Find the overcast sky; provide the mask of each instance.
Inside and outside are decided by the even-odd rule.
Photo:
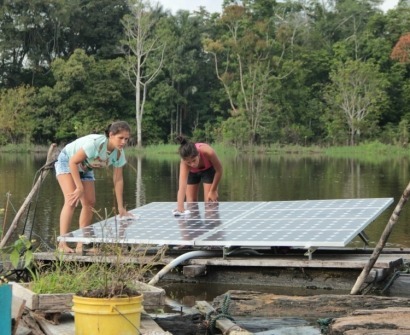
[[[156,0],[161,4],[162,4],[165,9],[169,9],[174,15],[178,9],[182,9],[191,11],[198,10],[199,6],[204,6],[208,12],[220,12],[222,8],[222,4],[223,0]],[[385,11],[392,8],[396,6],[399,0],[385,0],[381,8]]]

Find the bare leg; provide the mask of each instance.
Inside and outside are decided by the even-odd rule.
[[[79,227],[82,228],[89,226],[91,224],[93,216],[93,211],[95,204],[96,199],[95,198],[95,186],[93,181],[84,181],[82,182],[84,189],[84,194],[81,199],[81,203],[82,207],[79,220]],[[78,242],[76,248],[76,253],[82,253],[83,249],[82,247],[82,243]]]
[[[198,197],[199,185],[201,184],[196,184],[192,185],[188,184],[186,190],[186,202],[196,202],[198,201]]]
[[[57,176],[57,179],[61,188],[62,192],[64,196],[64,204],[60,214],[60,236],[64,235],[64,234],[68,233],[71,223],[73,215],[75,208],[75,206],[69,204],[68,201],[67,195],[71,193],[75,190],[75,185],[73,180],[71,174],[64,174]],[[60,241],[58,248],[61,251],[71,253],[75,251],[69,247],[65,241]]]
[[[203,183],[204,195],[204,202],[208,202],[208,199],[207,198],[212,185],[213,184]]]

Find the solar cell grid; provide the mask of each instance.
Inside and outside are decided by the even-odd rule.
[[[131,211],[138,218],[127,221],[120,221],[115,217],[95,223],[89,227],[77,230],[58,238],[71,242],[116,242],[134,244],[159,244],[209,246],[285,246],[306,248],[315,247],[344,247],[373,221],[393,202],[393,198],[370,198],[368,199],[346,199],[258,202],[187,203],[187,207],[192,213],[179,217],[174,217],[171,212],[177,205],[172,202],[154,202],[135,209]]]

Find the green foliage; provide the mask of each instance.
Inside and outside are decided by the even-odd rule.
[[[360,144],[356,146],[345,146],[333,147],[325,149],[324,152],[327,156],[332,157],[337,157],[341,158],[343,157],[356,158],[362,160],[378,162],[382,161],[386,161],[395,156],[402,157],[408,156],[408,149],[404,147],[397,146],[389,144],[385,144],[378,141],[373,141]]]
[[[21,86],[11,89],[7,89],[0,91],[0,144],[13,143],[13,144],[24,143],[30,143],[33,125],[34,124],[31,100],[34,94],[34,88],[26,86]]]
[[[101,132],[112,119],[128,120],[136,128],[131,143],[157,144],[170,142],[176,134],[182,133],[205,142],[224,141],[238,146],[275,143],[336,145],[378,139],[386,143],[407,143],[401,120],[410,120],[410,73],[408,64],[401,64],[390,58],[394,47],[410,30],[410,8],[406,1],[401,1],[397,8],[383,14],[378,7],[379,0],[307,1],[246,1],[240,4],[225,0],[222,14],[182,11],[174,15],[146,1],[137,0],[130,2],[126,0],[18,0],[0,2],[0,135],[0,145],[63,142],[91,132]],[[364,117],[349,117],[341,102],[346,93],[350,93],[350,103],[369,100]],[[365,84],[357,85],[360,89],[346,89],[348,76],[352,78],[366,77],[367,83],[373,85],[372,93],[364,94]],[[241,123],[231,119],[242,113]],[[143,38],[135,35],[137,31],[146,33]],[[144,8],[139,19],[137,8]],[[146,45],[135,52],[144,40]],[[136,85],[138,72],[140,86]]]
[[[232,117],[228,119],[222,123],[222,129],[223,139],[225,143],[233,144],[237,148],[243,147],[248,142],[249,130],[249,124],[243,114],[236,117]]]
[[[123,64],[123,59],[104,60],[96,61],[94,57],[88,55],[82,50],[78,48],[68,60],[59,59],[52,63],[52,69],[55,79],[55,85],[51,88],[45,87],[40,90],[36,100],[37,105],[36,112],[39,118],[43,120],[35,130],[35,136],[44,138],[45,133],[50,140],[68,141],[91,132],[101,133],[110,122],[121,117],[126,120],[132,118],[132,106],[127,97],[131,92],[126,79],[122,74]]]
[[[138,282],[142,282],[162,258],[166,248],[159,249],[157,253],[153,255],[147,255],[148,246],[139,245],[130,250],[125,250],[124,246],[115,243],[101,245],[98,253],[94,258],[94,262],[89,264],[79,261],[66,259],[62,254],[56,253],[55,259],[52,263],[36,262],[35,267],[31,272],[32,280],[30,283],[31,290],[39,294],[68,293],[74,293],[84,295],[93,294],[98,291],[104,297],[111,297],[119,294],[128,288],[138,292]],[[126,260],[132,258],[132,263]]]
[[[13,244],[5,246],[0,249],[1,262],[10,261],[12,269],[8,270],[4,273],[2,273],[2,277],[12,276],[13,269],[17,269],[19,270],[26,269],[30,269],[34,261],[34,257],[32,249],[32,243],[25,235],[20,235],[19,237]],[[0,231],[1,234],[1,228]]]
[[[349,141],[352,146],[361,138],[371,138],[377,128],[377,124],[383,105],[386,100],[386,95],[384,89],[386,85],[386,81],[383,75],[379,72],[377,67],[371,62],[365,62],[349,60],[342,63],[336,63],[335,68],[330,75],[332,83],[328,85],[325,97],[329,107],[329,113],[333,129],[337,130],[337,125],[347,125],[349,132]]]

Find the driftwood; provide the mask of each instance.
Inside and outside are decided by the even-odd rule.
[[[389,237],[392,231],[394,226],[398,220],[403,207],[408,200],[410,193],[410,182],[403,192],[402,196],[395,208],[386,226],[378,243],[374,249],[372,254],[368,262],[363,269],[352,289],[350,294],[354,295],[360,293],[360,289],[377,260]]]
[[[222,304],[226,295],[229,295],[230,302],[229,307],[229,312],[233,317],[237,316],[280,317],[298,317],[307,319],[328,318],[342,317],[350,314],[357,309],[362,309],[373,310],[387,308],[392,306],[399,307],[406,307],[410,308],[410,298],[388,297],[376,296],[338,295],[329,294],[324,295],[304,296],[291,296],[279,295],[249,291],[239,291],[233,290],[215,298],[212,305],[217,306]]]
[[[243,329],[230,320],[226,318],[216,319],[216,327],[221,330],[223,334],[234,335],[251,335],[251,333],[250,333],[244,329]],[[216,310],[210,305],[205,301],[197,301],[196,304],[197,309],[204,315],[209,315],[214,312],[216,312]]]
[[[52,144],[48,150],[47,159],[45,165],[41,168],[39,176],[36,181],[30,192],[20,208],[16,214],[7,232],[4,236],[0,243],[0,249],[4,247],[13,233],[17,227],[20,218],[32,201],[33,197],[38,191],[44,180],[48,174],[50,169],[52,169],[52,165],[56,159],[56,151],[57,147],[56,144]]]
[[[328,335],[387,335],[392,334],[396,335],[403,334],[410,334],[410,308],[403,308],[394,307],[377,310],[360,310],[356,311],[351,315],[333,320],[329,327]]]

